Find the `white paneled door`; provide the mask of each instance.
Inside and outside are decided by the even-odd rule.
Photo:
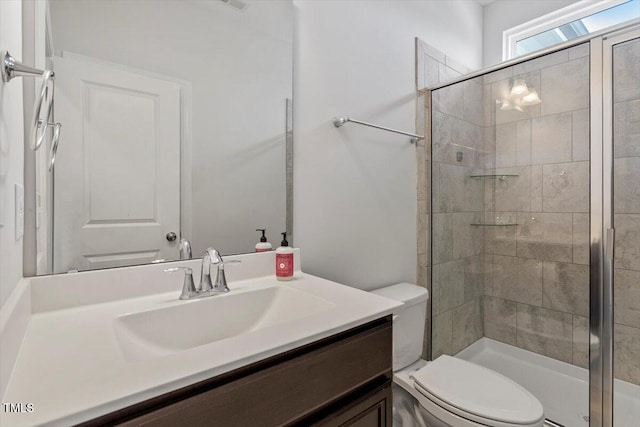
[[[171,241],[172,233],[180,237],[180,136],[181,88],[179,84],[119,66],[64,52],[63,57],[54,57],[54,67],[56,74],[55,117],[63,125],[54,178],[54,271],[60,272],[146,263],[156,259],[177,258],[176,240]]]

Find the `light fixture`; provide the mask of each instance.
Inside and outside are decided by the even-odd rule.
[[[508,96],[504,98],[496,100],[496,103],[500,105],[499,109],[503,111],[516,110],[524,113],[523,107],[533,106],[541,103],[542,102],[536,90],[528,87],[524,79],[515,79]]]
[[[522,97],[521,104],[521,105],[525,106],[529,106],[536,105],[541,103],[541,99],[539,97],[537,92],[533,89],[529,91],[529,93]]]
[[[511,89],[510,93],[511,97],[516,97],[528,95],[529,91],[525,81],[522,79],[516,79]]]

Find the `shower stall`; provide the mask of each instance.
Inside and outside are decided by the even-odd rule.
[[[549,425],[628,427],[640,422],[640,29],[636,23],[461,77],[445,56],[418,45],[418,80],[426,87],[420,91],[427,140],[419,157],[419,281],[431,291],[426,357],[433,360],[442,354],[454,355],[491,368],[519,382],[542,402]]]

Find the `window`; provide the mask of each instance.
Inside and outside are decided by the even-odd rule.
[[[606,1],[580,1],[575,4],[505,31],[503,35],[503,59],[505,60],[517,57],[595,32],[629,21],[640,18],[640,0],[610,0]]]

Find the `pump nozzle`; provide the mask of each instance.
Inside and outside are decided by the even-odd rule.
[[[260,242],[267,242],[267,239],[265,234],[266,230],[267,229],[256,229],[256,231],[260,231],[262,232],[262,236],[260,238]]]
[[[282,232],[281,234],[283,237],[283,239],[281,243],[281,246],[285,247],[289,246],[289,244],[286,238],[287,234],[286,232]]]

